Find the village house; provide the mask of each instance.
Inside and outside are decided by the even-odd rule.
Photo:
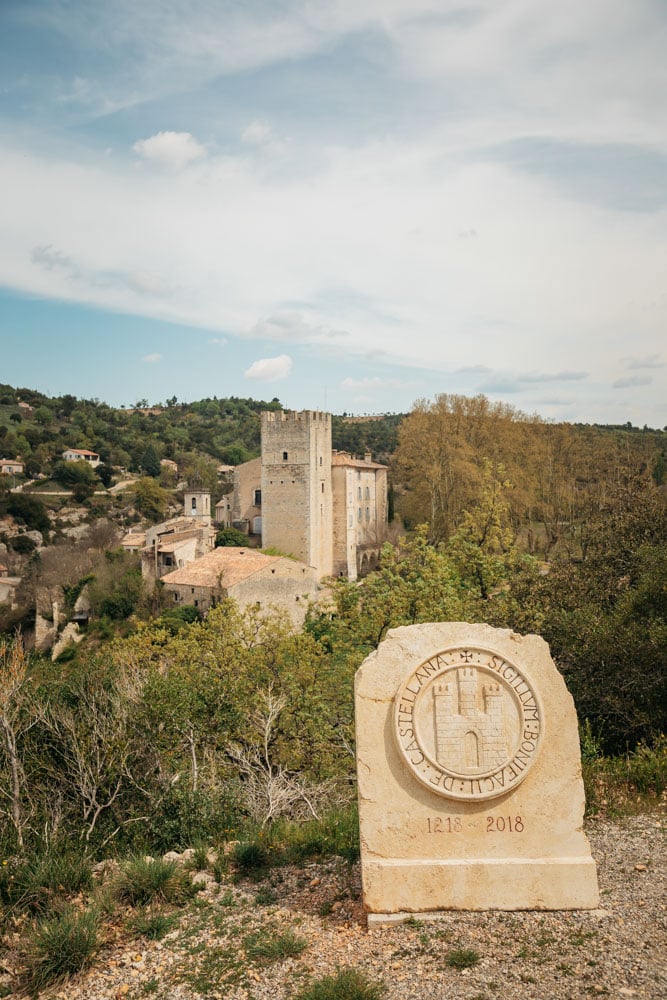
[[[0,475],[22,475],[24,471],[24,465],[20,460],[0,459]]]
[[[290,558],[264,554],[255,549],[239,547],[220,547],[193,562],[162,577],[162,583],[166,591],[172,594],[175,606],[194,605],[202,614],[227,597],[233,598],[241,610],[251,607],[265,610],[278,608],[296,628],[302,624],[310,602],[316,600],[318,589],[317,574],[313,568]]]
[[[15,592],[21,582],[21,577],[9,576],[8,568],[4,564],[0,564],[0,603],[8,602],[14,608],[15,600]]]
[[[210,491],[194,489],[184,492],[184,514],[180,516],[150,527],[144,531],[127,533],[120,544],[125,550],[137,552],[141,555],[142,575],[147,580],[157,580],[177,568],[182,568],[212,550],[215,544],[215,530],[211,524]]]
[[[214,518],[216,525],[220,528],[227,528],[232,526],[232,511],[231,494],[223,497],[216,504]]]
[[[65,450],[62,454],[63,461],[84,461],[94,467],[98,466],[100,463],[100,455],[87,449],[77,449],[72,448]]]
[[[371,453],[366,453],[363,460],[354,458],[346,452],[334,452],[332,459],[333,529],[333,575],[354,578],[376,568],[381,546],[386,539],[386,529],[388,517],[387,467],[372,461]]]

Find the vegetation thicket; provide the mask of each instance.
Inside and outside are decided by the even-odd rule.
[[[6,918],[31,922],[34,931],[25,961],[33,991],[88,964],[98,948],[104,900],[81,910],[68,907],[67,897],[90,890],[92,860],[117,853],[123,860],[111,890],[113,898],[139,906],[188,895],[188,883],[167,863],[145,861],[145,854],[238,838],[234,863],[248,871],[279,857],[301,858],[332,852],[353,860],[358,848],[354,801],[353,675],[391,627],[441,620],[478,621],[544,635],[575,699],[582,727],[583,762],[590,810],[659,802],[666,784],[667,527],[663,432],[550,425],[483,398],[442,397],[418,404],[410,416],[363,424],[336,419],[337,447],[389,457],[397,502],[409,531],[383,550],[378,570],[359,581],[331,580],[327,605],[312,609],[301,633],[293,634],[278,613],[266,616],[225,601],[200,620],[195,609],[163,609],[159,591],[145,592],[137,556],[116,549],[111,521],[90,516],[86,537],[67,544],[44,499],[3,490],[0,509],[24,529],[53,535],[57,544],[31,551],[25,558],[23,587],[58,593],[69,613],[85,591],[92,615],[85,643],[65,650],[57,663],[27,652],[8,615],[0,638],[0,851],[0,899]],[[18,391],[36,410],[26,419],[17,411],[17,391],[0,385],[0,427],[16,452],[25,440],[32,461],[45,468],[67,445],[99,451],[107,463],[135,469],[132,518],[161,519],[175,484],[158,459],[177,455],[179,468],[204,483],[219,461],[240,461],[257,451],[260,410],[280,403],[212,399],[182,406],[173,398],[159,413],[112,411],[101,403]],[[304,987],[302,997],[379,996],[381,988],[344,969],[334,978]],[[137,914],[137,924],[158,935],[169,917]],[[90,469],[59,470],[52,473],[83,477],[74,487],[89,488]],[[240,542],[234,531],[222,531],[217,544]],[[472,964],[473,954],[455,958],[458,964]],[[279,951],[300,946],[284,940]]]

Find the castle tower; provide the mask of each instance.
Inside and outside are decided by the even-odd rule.
[[[187,517],[192,517],[197,524],[210,525],[211,521],[211,492],[200,488],[187,489],[184,493],[184,515]]]
[[[460,715],[470,717],[475,715],[477,711],[477,677],[475,669],[471,668],[461,668],[458,672],[460,707]]]
[[[320,577],[331,575],[333,566],[333,548],[332,529],[333,515],[331,462],[332,456],[331,415],[316,411],[301,411],[297,412],[271,411],[261,414],[261,459],[262,547],[274,547],[316,568]]]

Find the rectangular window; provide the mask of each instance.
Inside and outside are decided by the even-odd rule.
[[[362,519],[362,509],[360,506],[358,509],[357,519],[360,523]]]
[[[283,451],[282,455],[283,461],[287,461],[288,459],[288,453],[287,451]]]
[[[367,523],[370,519],[370,508],[368,507],[366,507],[366,511],[365,516]]]
[[[261,489],[254,489],[254,506],[261,506],[262,501],[261,498]]]

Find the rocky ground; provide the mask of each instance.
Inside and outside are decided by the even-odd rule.
[[[309,981],[350,966],[362,971],[373,981],[384,980],[387,1000],[423,1000],[451,998],[490,1000],[494,998],[568,1000],[587,996],[667,998],[667,920],[665,816],[647,815],[614,821],[590,821],[587,830],[598,867],[602,908],[591,912],[450,913],[437,923],[414,922],[368,933],[361,904],[359,869],[342,861],[267,870],[259,881],[238,878],[231,869],[218,883],[210,873],[194,876],[205,884],[200,894],[184,908],[171,911],[172,927],[159,942],[129,932],[130,914],[118,915],[108,929],[106,944],[88,973],[41,995],[62,1000],[135,1000],[152,996],[162,1000],[283,1000],[294,998]],[[459,969],[452,962],[465,964],[465,953],[473,964]]]

